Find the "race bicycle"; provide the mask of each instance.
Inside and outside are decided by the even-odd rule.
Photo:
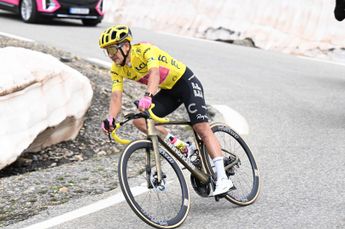
[[[132,113],[125,115],[125,120],[115,124],[115,128],[110,135],[117,143],[128,144],[120,157],[118,165],[118,176],[122,192],[127,202],[136,215],[146,223],[157,228],[174,228],[180,226],[188,215],[191,201],[188,187],[181,169],[187,169],[190,173],[190,181],[195,192],[202,197],[213,197],[217,201],[223,198],[237,205],[245,206],[253,203],[258,197],[260,185],[259,172],[254,157],[246,143],[237,133],[224,123],[214,123],[210,126],[220,142],[224,157],[224,163],[227,176],[232,180],[234,187],[225,194],[213,196],[216,179],[215,168],[207,152],[206,145],[191,127],[192,138],[196,147],[188,158],[168,140],[161,136],[155,126],[162,125],[176,125],[191,126],[190,121],[173,121],[155,116],[152,112],[153,104],[150,109],[144,112]],[[146,139],[140,139],[132,141],[121,138],[117,133],[118,129],[131,120],[141,118],[146,119],[147,130]]]

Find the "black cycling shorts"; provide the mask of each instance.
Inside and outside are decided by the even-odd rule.
[[[176,110],[182,103],[184,104],[188,113],[191,123],[194,124],[202,122],[208,122],[207,109],[205,103],[203,88],[201,83],[190,69],[187,67],[185,72],[182,76],[171,89],[162,89],[154,96],[152,100],[155,105],[152,111],[156,115],[160,117],[164,117]]]

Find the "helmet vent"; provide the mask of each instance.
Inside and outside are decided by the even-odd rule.
[[[116,37],[116,31],[113,31],[111,34],[111,38],[113,41]]]
[[[120,39],[123,39],[126,35],[125,31],[124,33],[123,31],[120,35]]]

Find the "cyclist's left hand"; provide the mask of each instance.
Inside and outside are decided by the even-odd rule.
[[[139,110],[143,111],[148,109],[148,107],[149,109],[152,103],[152,98],[149,96],[145,96],[139,100],[139,104],[138,106]]]
[[[115,119],[113,117],[109,116],[108,118],[103,120],[101,126],[102,130],[106,133],[107,133],[111,132],[114,128],[115,124]]]

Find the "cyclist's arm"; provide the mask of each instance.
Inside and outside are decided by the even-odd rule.
[[[120,113],[122,105],[122,101],[123,83],[123,77],[120,73],[120,72],[114,64],[113,63],[111,70],[111,78],[113,83],[112,86],[112,91],[110,103],[109,108],[109,116],[116,118],[119,113]]]
[[[122,91],[118,90],[112,92],[111,97],[109,108],[109,116],[116,118],[119,113],[120,113],[122,105]]]
[[[159,86],[160,79],[160,75],[159,68],[157,67],[151,67],[149,71],[149,77],[147,87],[147,92],[148,92],[154,95],[157,91]]]
[[[154,94],[157,92],[159,86],[160,80],[160,73],[159,68],[158,53],[156,52],[156,48],[153,46],[148,46],[143,52],[143,57],[147,62],[148,69],[149,73],[149,77],[147,87],[147,92]]]

